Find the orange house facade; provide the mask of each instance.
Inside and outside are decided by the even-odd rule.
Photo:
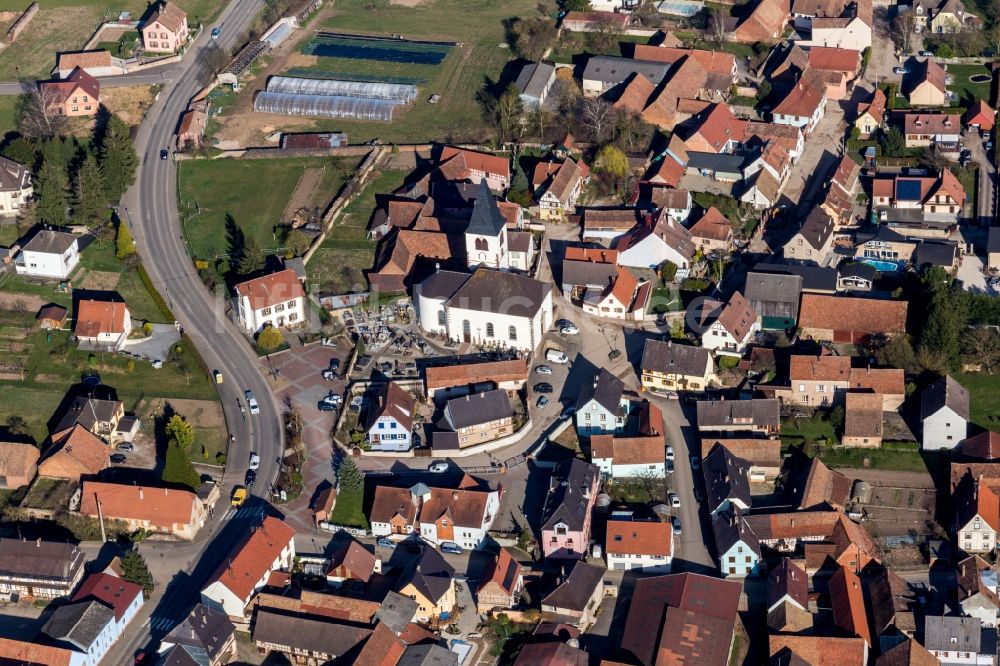
[[[81,68],[77,66],[66,80],[58,81],[49,81],[40,83],[39,88],[46,111],[49,115],[61,115],[73,117],[95,116],[100,106],[100,82]]]

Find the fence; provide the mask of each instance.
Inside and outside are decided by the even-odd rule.
[[[343,531],[356,537],[365,537],[370,535],[370,532],[366,529],[348,526],[339,525],[323,521],[319,522],[319,528],[322,530],[337,533],[335,532]]]

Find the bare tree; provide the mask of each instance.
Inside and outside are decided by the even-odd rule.
[[[966,358],[973,363],[980,364],[987,374],[992,374],[992,368],[1000,359],[1000,334],[990,328],[980,326],[968,330],[962,338],[962,345]]]
[[[708,25],[707,33],[714,42],[721,44],[725,42],[728,34],[728,16],[726,10],[722,8],[712,10]]]
[[[62,107],[57,92],[49,88],[44,88],[37,86],[31,86],[19,100],[19,108],[18,129],[23,136],[37,139],[54,137],[65,133],[67,122],[66,116],[60,113]]]
[[[528,115],[527,120],[529,125],[540,141],[545,142],[545,133],[549,126],[549,113],[540,108],[534,108]]]
[[[615,15],[607,12],[600,12],[598,17],[593,21],[596,28],[593,34],[596,47],[600,50],[605,50],[611,47],[615,40],[622,35],[622,29],[621,24],[615,21]]]
[[[230,56],[229,52],[220,46],[215,41],[201,51],[199,58],[201,62],[211,75],[217,75],[230,63]]]
[[[890,36],[898,49],[903,53],[909,53],[912,45],[915,23],[915,17],[912,11],[898,11],[895,16],[890,27]]]
[[[579,122],[588,132],[592,141],[600,142],[608,129],[614,122],[614,113],[612,105],[602,98],[588,98],[582,103],[579,114]]]

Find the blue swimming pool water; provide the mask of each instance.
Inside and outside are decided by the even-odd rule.
[[[880,272],[885,272],[887,273],[899,271],[899,265],[893,262],[870,259],[866,259],[862,262],[870,265]]]

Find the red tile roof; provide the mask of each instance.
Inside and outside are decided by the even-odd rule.
[[[266,516],[261,525],[251,532],[235,550],[222,563],[209,581],[221,583],[240,599],[247,599],[258,581],[269,571],[272,564],[283,550],[292,542],[296,531],[292,527],[280,520],[271,516]]]
[[[522,573],[522,569],[520,565],[514,558],[508,549],[501,547],[498,556],[491,559],[484,571],[479,588],[480,592],[490,583],[497,585],[508,594],[512,594]]]
[[[829,591],[835,624],[846,631],[861,638],[871,647],[872,641],[861,582],[857,575],[848,568],[840,567],[829,580]]]
[[[430,390],[460,386],[482,382],[484,378],[498,384],[506,382],[523,382],[527,380],[528,372],[528,366],[524,360],[518,359],[510,360],[427,367],[425,371],[426,389]]]
[[[808,52],[809,66],[817,70],[855,73],[859,70],[861,62],[861,55],[860,51],[849,49],[812,46]]]
[[[745,137],[747,122],[736,118],[727,104],[717,102],[703,118],[698,126],[695,134],[699,136],[717,152],[722,152],[726,144],[732,140],[743,142]],[[691,146],[691,137],[687,141]]]
[[[705,238],[720,241],[727,241],[732,239],[733,235],[732,227],[729,221],[718,209],[712,206],[690,229],[692,236],[698,238]]]
[[[905,332],[905,328],[908,306],[907,301],[880,300],[804,293],[802,297],[798,325],[803,328],[824,329],[836,331],[852,331],[872,334],[879,333],[899,334]]]
[[[803,77],[795,86],[772,111],[773,114],[791,116],[801,118],[807,118],[812,117],[818,107],[825,102],[825,92],[817,88]]]
[[[142,588],[136,584],[106,573],[95,573],[86,578],[71,600],[75,602],[96,599],[113,610],[117,621],[121,621],[126,611],[136,598],[143,594]]]
[[[100,93],[100,84],[98,80],[77,65],[65,80],[41,82],[39,86],[44,95],[46,104],[63,104],[79,89],[96,103],[99,99]]]
[[[185,490],[145,487],[135,485],[85,481],[82,486],[80,512],[89,516],[99,516],[98,503],[103,517],[110,519],[149,521],[158,526],[189,525],[194,520],[196,504],[201,501],[193,492]]]
[[[851,370],[851,357],[828,355],[816,356],[811,355],[792,355],[790,359],[789,377],[792,382],[801,381],[823,381],[848,382]]]
[[[158,22],[172,32],[177,33],[183,26],[186,16],[186,12],[178,6],[170,2],[164,2],[150,17],[143,25],[144,28],[154,22]]]
[[[283,303],[295,298],[304,298],[305,292],[295,272],[289,268],[274,273],[240,283],[236,285],[236,290],[239,295],[249,299],[251,308],[255,310]]]
[[[732,35],[734,40],[743,43],[751,43],[758,42],[773,43],[781,34],[790,17],[791,0],[760,0],[749,15],[741,22],[737,26]]]
[[[80,654],[67,649],[23,641],[5,638],[0,638],[0,663],[7,664],[11,666],[68,666],[72,663],[78,663],[73,658],[75,654]]]
[[[866,647],[862,638],[840,638],[821,636],[782,634],[776,634],[769,637],[769,652],[773,663],[798,664],[807,664],[811,666],[842,666],[846,664],[865,664]],[[792,659],[791,655],[798,657],[797,661]]]
[[[958,114],[938,113],[903,113],[904,134],[951,134],[958,135],[961,131],[961,119]]]
[[[510,178],[510,164],[508,158],[446,145],[442,150],[440,159],[441,163],[448,162],[452,157],[461,156],[464,161],[464,165],[469,169],[504,178]]]
[[[970,458],[977,458],[985,460],[992,460],[1000,458],[1000,434],[990,431],[986,431],[962,441],[958,448],[958,452],[963,456]]]
[[[605,549],[608,554],[655,555],[667,557],[672,555],[672,527],[670,523],[664,522],[655,522],[608,520],[607,527]]]
[[[74,332],[78,337],[96,337],[100,334],[120,334],[125,332],[125,318],[128,311],[127,305],[122,302],[101,301],[88,299],[78,301]]]
[[[564,254],[564,261],[585,261],[593,263],[610,264],[616,265],[618,260],[618,251],[601,248],[575,247],[566,247]]]
[[[867,113],[879,124],[883,121],[886,107],[886,100],[884,92],[880,89],[876,89],[874,93],[871,101],[867,103],[859,104],[858,113],[859,117]]]
[[[983,100],[974,100],[968,109],[963,119],[967,125],[978,125],[982,131],[989,131],[993,129],[995,122],[995,111]]]

